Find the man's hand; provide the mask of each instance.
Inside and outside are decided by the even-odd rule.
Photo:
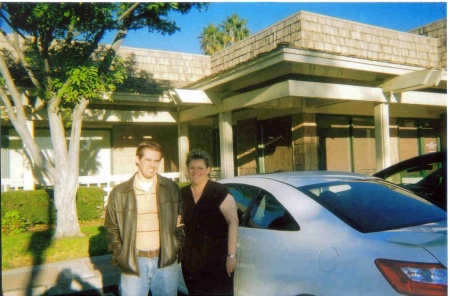
[[[184,225],[184,223],[182,223],[182,217],[183,216],[179,215],[178,214],[177,223],[176,227],[183,227]]]

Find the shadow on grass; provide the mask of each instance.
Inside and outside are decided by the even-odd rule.
[[[38,276],[39,272],[39,268],[36,268],[40,265],[45,261],[45,252],[50,246],[52,242],[55,230],[53,229],[54,221],[54,206],[52,202],[48,202],[48,222],[49,228],[45,230],[33,232],[28,247],[28,252],[32,253],[33,259],[33,266],[27,288],[26,295],[33,295],[33,287]],[[48,192],[50,197],[53,192],[49,190]]]

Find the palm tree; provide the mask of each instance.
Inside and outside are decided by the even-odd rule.
[[[208,27],[204,28],[202,33],[200,37],[201,41],[201,47],[204,53],[204,54],[211,55],[218,51],[219,51],[224,47],[224,43],[222,42],[223,38],[223,32],[220,31],[218,27],[217,27],[212,24],[211,23]]]
[[[211,55],[234,43],[244,39],[250,35],[250,30],[246,26],[247,20],[238,18],[240,17],[236,14],[231,15],[233,16],[227,18],[222,24],[216,27],[212,24],[205,28],[204,28],[202,33],[199,37],[201,41],[201,47],[204,53],[204,54]]]
[[[223,31],[228,37],[227,43],[226,46],[228,46],[237,42],[244,39],[250,35],[250,31],[246,26],[247,20],[243,19],[239,19],[239,17],[237,14],[233,14],[232,16],[227,18],[227,20],[222,23],[221,27]]]

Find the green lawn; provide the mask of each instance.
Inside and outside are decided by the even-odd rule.
[[[86,235],[84,237],[66,238],[55,240],[51,240],[54,229],[35,229],[29,232],[17,234],[5,235],[2,232],[2,270],[48,263],[86,257],[102,255],[107,254],[107,248],[105,236],[105,230],[103,226],[103,221],[96,221],[87,225],[81,225],[82,232]]]

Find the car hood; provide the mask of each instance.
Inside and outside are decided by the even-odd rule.
[[[390,231],[392,235],[386,238],[387,241],[395,243],[411,245],[422,247],[432,254],[440,263],[447,267],[448,263],[447,244],[447,222],[445,221],[422,225]]]

